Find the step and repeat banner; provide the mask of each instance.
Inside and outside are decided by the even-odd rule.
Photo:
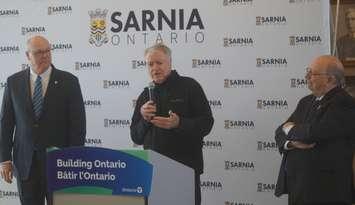
[[[275,183],[281,159],[274,141],[274,131],[293,111],[299,98],[308,93],[305,78],[305,68],[312,58],[318,55],[329,53],[329,1],[313,0],[186,0],[175,1],[163,0],[137,1],[101,0],[14,0],[1,2],[0,11],[0,60],[1,64],[0,89],[1,97],[6,83],[6,77],[30,66],[25,56],[26,40],[32,35],[42,35],[48,38],[52,45],[53,63],[57,68],[71,72],[79,78],[85,102],[87,117],[87,134],[86,145],[116,149],[143,149],[131,142],[129,132],[132,114],[137,96],[150,81],[143,55],[145,48],[162,41],[172,49],[173,66],[180,74],[195,78],[202,86],[209,100],[215,120],[214,128],[209,135],[205,137],[204,146],[205,171],[201,179],[203,205],[279,205],[287,203],[287,197],[279,198],[274,197]],[[19,204],[15,183],[9,185],[0,180],[0,204],[13,205]]]

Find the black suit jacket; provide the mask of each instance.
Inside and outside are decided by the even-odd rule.
[[[55,69],[52,64],[52,70],[44,100],[43,110],[40,119],[36,120],[33,112],[30,85],[30,70],[27,69],[14,74],[7,79],[7,84],[4,93],[0,118],[0,162],[12,160],[15,166],[15,174],[22,179],[27,179],[31,165],[34,150],[39,150],[43,151],[48,147],[54,146],[59,147],[78,146],[84,144],[86,129],[85,109],[78,79],[73,75],[67,72]]]
[[[291,202],[315,203],[332,202],[351,202],[352,178],[352,154],[354,149],[355,121],[355,100],[342,89],[337,87],[328,92],[322,99],[314,114],[309,116],[310,109],[315,100],[315,96],[309,95],[301,99],[296,109],[286,122],[295,122],[296,126],[291,129],[287,136],[282,130],[282,125],[277,129],[275,138],[280,152],[283,156],[275,193],[276,197],[288,192]],[[286,140],[295,140],[307,143],[316,143],[315,148],[304,150],[299,149],[285,150],[284,147]]]

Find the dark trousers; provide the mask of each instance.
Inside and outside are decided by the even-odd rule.
[[[201,205],[201,195],[200,180],[200,174],[197,174],[195,171],[195,205]]]
[[[18,179],[17,184],[21,205],[44,205],[46,200],[48,205],[52,205],[52,196],[48,193],[47,189],[46,164],[45,151],[36,151],[33,156],[32,163],[30,171],[29,178],[25,180]]]

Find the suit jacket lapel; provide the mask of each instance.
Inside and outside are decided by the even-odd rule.
[[[342,89],[338,87],[337,87],[335,88],[334,88],[324,95],[323,97],[319,102],[317,106],[314,105],[316,100],[316,98],[314,95],[313,98],[308,103],[308,108],[306,120],[308,122],[310,122],[316,119],[317,115],[321,109],[324,109],[330,103],[332,98]]]
[[[35,119],[33,110],[32,99],[31,93],[30,78],[30,71],[29,69],[24,72],[23,81],[24,85],[23,86],[24,88],[24,92],[20,91],[24,94],[24,100],[25,98],[24,106],[25,104],[26,108],[30,114],[33,120],[34,119]]]
[[[49,99],[50,101],[52,94],[53,96],[53,92],[56,92],[56,87],[58,83],[58,80],[57,71],[53,65],[52,64],[52,69],[49,80],[46,92],[44,98],[43,108],[41,116],[44,116],[48,107]]]
[[[313,95],[311,99],[310,97],[310,99],[307,103],[306,109],[307,109],[304,116],[303,122],[308,122],[312,116],[310,116],[311,114],[313,105],[316,99],[315,95],[314,97]]]

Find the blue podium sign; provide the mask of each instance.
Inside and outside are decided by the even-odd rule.
[[[88,147],[75,147],[55,150],[47,152],[47,168],[48,188],[50,192],[60,192],[86,194],[111,195],[122,195],[147,196],[150,194],[152,178],[153,166],[142,157],[146,151],[135,151],[136,155],[122,151],[108,149],[104,148]]]

